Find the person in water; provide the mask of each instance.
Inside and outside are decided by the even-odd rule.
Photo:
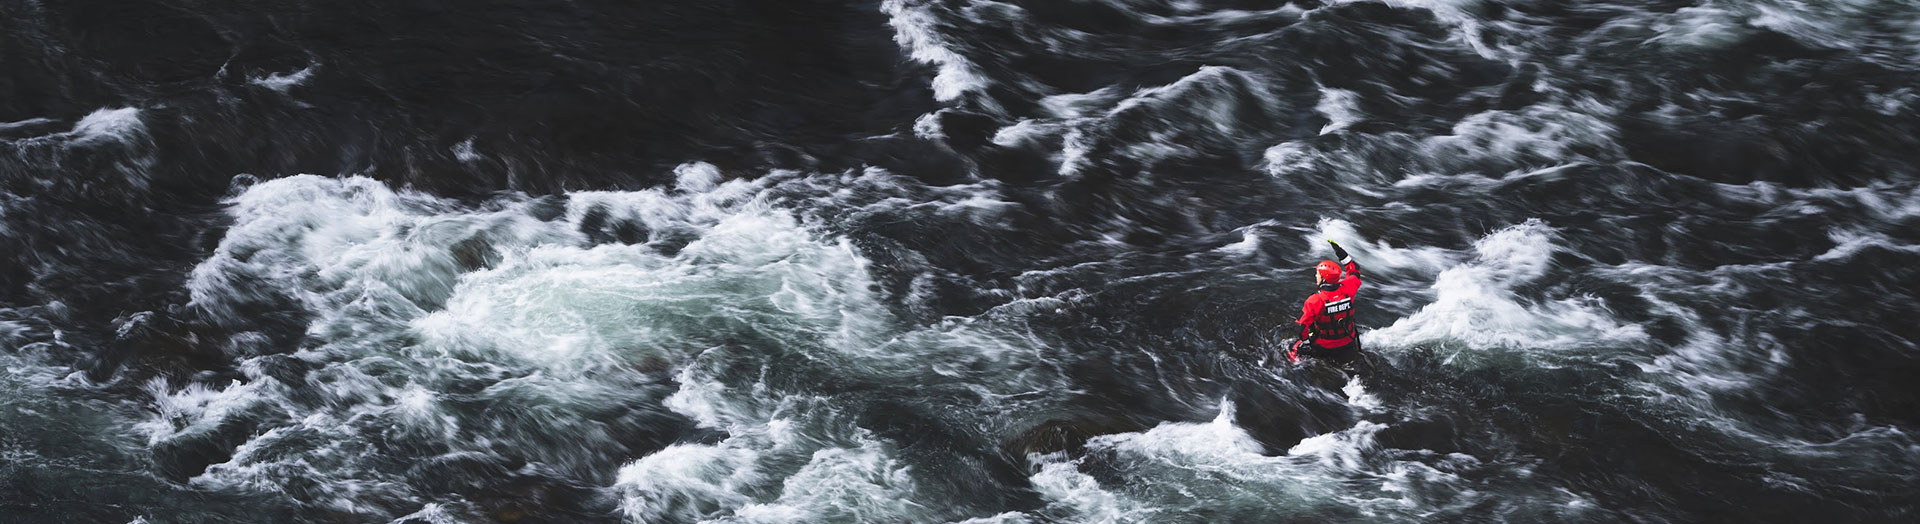
[[[1303,353],[1309,356],[1347,361],[1353,359],[1359,351],[1360,346],[1353,319],[1355,295],[1361,284],[1358,267],[1349,254],[1336,242],[1328,239],[1339,262],[1321,261],[1315,268],[1315,277],[1319,290],[1305,300],[1301,316],[1296,322],[1301,325],[1301,332],[1288,353],[1289,360],[1297,362]]]

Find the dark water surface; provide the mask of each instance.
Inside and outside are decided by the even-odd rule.
[[[0,522],[1292,522],[1357,521],[1656,522],[1909,522],[1920,519],[1920,177],[1920,5],[1889,1],[1233,1],[1047,0],[883,1],[70,1],[0,0],[0,438]],[[1321,238],[1341,239],[1368,273],[1359,318],[1373,366],[1356,374],[1267,361],[1328,250]]]

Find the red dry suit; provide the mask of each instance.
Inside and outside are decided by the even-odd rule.
[[[1301,340],[1311,339],[1322,348],[1336,349],[1345,347],[1353,342],[1357,334],[1353,318],[1355,294],[1362,284],[1357,265],[1337,244],[1335,248],[1340,259],[1339,264],[1342,271],[1337,283],[1329,281],[1320,284],[1320,290],[1307,298],[1303,306],[1302,316],[1296,322],[1302,325]]]

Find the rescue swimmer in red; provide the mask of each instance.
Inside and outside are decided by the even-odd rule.
[[[1346,251],[1336,242],[1328,239],[1339,262],[1321,261],[1315,268],[1315,277],[1319,290],[1305,300],[1301,316],[1296,322],[1301,325],[1301,332],[1288,353],[1289,360],[1297,362],[1303,350],[1310,356],[1350,359],[1359,351],[1359,342],[1353,319],[1355,295],[1362,283],[1357,265]]]

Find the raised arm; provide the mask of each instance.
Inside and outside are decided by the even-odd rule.
[[[1336,242],[1330,239],[1327,241],[1332,245],[1337,261],[1342,267],[1344,274],[1339,286],[1340,291],[1344,294],[1351,295],[1357,291],[1361,285],[1360,272],[1356,263],[1351,256]]]
[[[1359,275],[1359,270],[1357,264],[1347,252],[1335,241],[1330,239],[1327,241],[1331,244],[1336,256],[1337,263],[1341,265],[1344,271],[1355,276]]]

